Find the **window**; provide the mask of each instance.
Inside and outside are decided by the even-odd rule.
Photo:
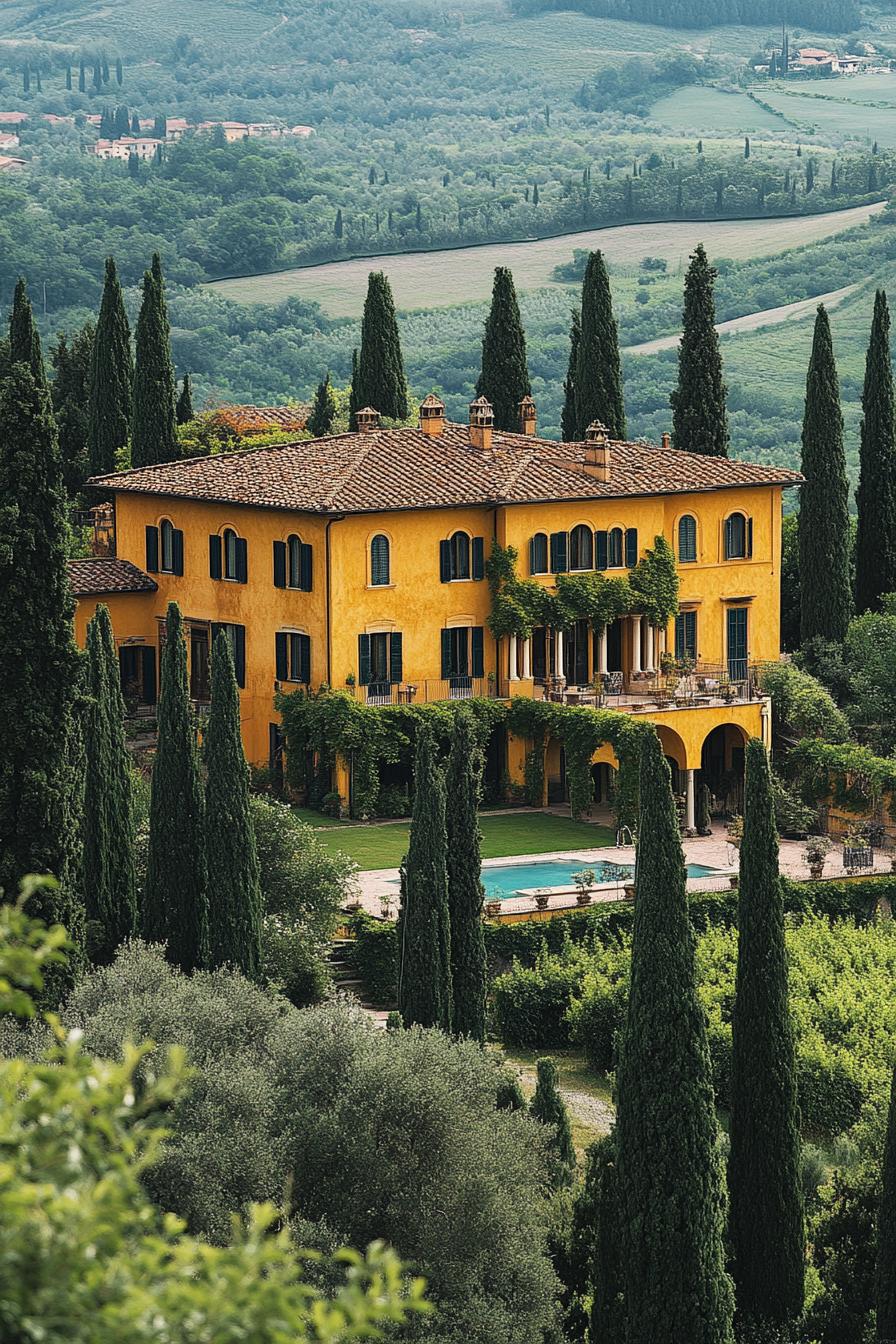
[[[402,634],[398,632],[379,632],[359,635],[359,684],[368,687],[368,700],[380,697],[389,698],[391,685],[401,683],[403,677],[402,656]]]
[[[286,542],[274,541],[273,552],[274,586],[280,588],[288,588],[311,592],[313,587],[312,557],[312,546],[304,543],[298,535],[291,535]]]
[[[170,520],[164,518],[158,526],[150,525],[145,528],[146,560],[146,570],[151,573],[162,572],[182,577],[184,570],[184,543],[183,532],[175,527]]]
[[[625,532],[625,565],[629,568],[634,568],[638,561],[639,548],[638,543],[638,532],[636,528],[628,528]]]
[[[390,546],[388,538],[384,534],[379,534],[372,539],[370,559],[371,565],[370,573],[372,586],[390,586]]]
[[[440,542],[440,582],[448,582],[460,580],[480,580],[484,578],[484,538],[478,537],[470,538],[465,532],[457,531],[448,539]]]
[[[455,627],[442,630],[441,639],[441,658],[442,678],[449,681],[449,686],[452,692],[460,690],[472,691],[471,678],[481,678],[484,674],[484,652],[483,627]]]
[[[530,539],[530,574],[546,574],[548,570],[548,539],[545,533],[537,533]]]
[[[213,534],[209,536],[209,569],[210,577],[217,580],[224,579],[234,582],[247,583],[247,543],[245,539],[240,538],[232,528],[226,528],[222,534]]]
[[[276,675],[278,680],[309,684],[311,679],[310,670],[310,636],[296,632],[278,632],[276,636]]]
[[[224,577],[231,580],[235,580],[237,576],[237,537],[233,529],[227,528],[223,534]]]
[[[224,633],[230,644],[237,684],[241,689],[245,689],[246,650],[245,626],[229,623],[211,623],[212,659],[214,655],[214,645],[219,631]]]
[[[725,522],[725,559],[749,558],[752,553],[752,521],[743,514],[738,512],[728,517]]]
[[[162,572],[174,573],[174,536],[175,530],[170,520],[164,518],[160,525],[161,554],[160,559]]]
[[[746,608],[729,608],[727,612],[727,657],[729,678],[733,681],[746,681],[748,656],[748,613]]]
[[[678,529],[678,557],[679,563],[694,563],[697,559],[697,530],[696,519],[690,515],[685,515],[679,520]]]
[[[623,566],[623,530],[617,527],[610,530],[608,534],[608,549],[607,568],[619,568]]]
[[[697,656],[697,611],[690,610],[679,613],[675,620],[675,658],[678,660],[689,659],[696,662]]]
[[[591,529],[581,524],[574,527],[569,534],[569,569],[575,571],[591,570],[593,566],[593,535]]]
[[[564,532],[550,534],[550,572],[554,574],[567,572],[568,566],[568,534]]]

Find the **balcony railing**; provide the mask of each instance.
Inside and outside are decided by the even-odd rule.
[[[501,685],[493,678],[484,677],[457,676],[444,679],[422,679],[416,682],[399,683],[377,682],[361,685],[350,685],[345,688],[360,703],[374,706],[395,705],[457,700],[465,700],[478,697],[495,699],[507,694],[506,685]]]
[[[582,686],[560,682],[553,678],[541,683],[541,692],[545,698],[563,703],[633,710],[662,710],[749,703],[759,697],[755,670],[744,660],[734,660],[729,664],[698,663],[691,669],[677,671],[627,674],[616,672],[599,675],[593,684]]]

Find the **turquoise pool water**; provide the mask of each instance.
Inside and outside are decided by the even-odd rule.
[[[587,866],[594,870],[596,883],[630,879],[634,872],[634,866],[609,864],[603,860],[590,863],[546,860],[537,862],[482,869],[482,879],[487,898],[494,899],[504,899],[516,896],[522,890],[546,887],[574,887],[572,875]],[[688,864],[687,869],[688,877],[699,878],[714,875],[718,870],[698,864]]]

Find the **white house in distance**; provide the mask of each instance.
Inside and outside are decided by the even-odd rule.
[[[92,148],[96,157],[103,159],[111,159],[128,160],[133,152],[139,160],[147,160],[153,158],[158,148],[164,144],[162,140],[151,137],[137,137],[129,136],[115,140],[99,139]]]

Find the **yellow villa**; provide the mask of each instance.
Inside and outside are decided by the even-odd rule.
[[[71,563],[79,644],[99,601],[110,607],[126,699],[134,713],[149,713],[157,698],[159,656],[168,601],[178,601],[186,625],[191,695],[199,706],[208,700],[210,651],[218,626],[231,638],[240,688],[244,745],[250,762],[277,766],[283,747],[274,693],[327,685],[373,705],[454,700],[475,696],[541,698],[615,708],[654,722],[686,803],[686,824],[693,826],[696,771],[710,782],[738,777],[748,736],[770,737],[769,706],[755,687],[754,666],[779,657],[782,491],[802,480],[794,471],[696,455],[642,442],[611,442],[600,424],[591,426],[583,443],[560,443],[537,438],[532,399],[520,403],[520,433],[497,432],[488,402],[474,401],[467,424],[450,423],[438,398],[428,396],[416,428],[382,429],[375,410],[359,412],[357,433],[138,468],[93,480],[114,501],[109,554]],[[658,537],[672,547],[679,583],[678,610],[658,628],[634,609],[597,628],[590,620],[495,637],[489,624],[493,600],[485,569],[494,544],[517,551],[519,576],[553,590],[559,575],[626,576],[654,549]],[[495,749],[492,770],[521,783],[528,744],[506,737]],[[545,794],[553,802],[566,796],[561,744],[547,744]],[[616,762],[608,745],[596,753],[592,771],[598,801],[607,799]],[[348,806],[351,779],[339,763],[332,782]]]

